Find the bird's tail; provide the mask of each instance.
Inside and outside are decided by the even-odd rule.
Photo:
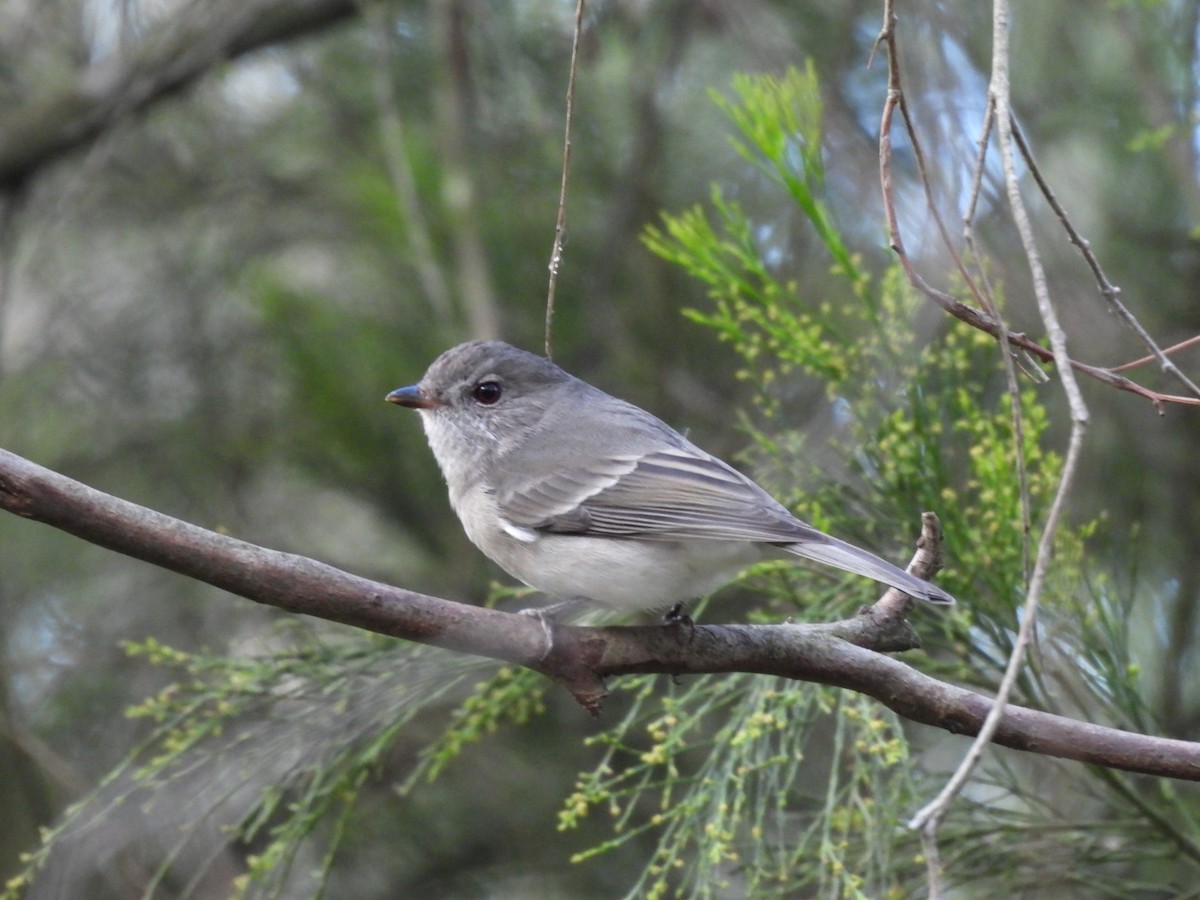
[[[824,541],[800,541],[795,543],[782,545],[783,549],[795,555],[830,565],[869,578],[896,588],[908,595],[936,604],[951,605],[956,602],[953,596],[942,589],[901,569],[869,552],[837,539],[826,536]]]

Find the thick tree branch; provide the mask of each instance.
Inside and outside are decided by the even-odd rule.
[[[182,12],[150,31],[131,55],[103,59],[81,70],[70,87],[7,113],[0,121],[0,192],[17,188],[48,163],[89,142],[114,123],[191,84],[219,63],[272,44],[327,26],[358,11],[357,0],[234,0],[218,4],[196,2],[183,8]]]
[[[748,671],[841,687],[870,695],[906,718],[959,734],[975,735],[992,704],[990,698],[920,673],[885,652],[915,646],[902,616],[905,606],[892,591],[859,617],[828,625],[597,627],[553,626],[549,634],[540,620],[437,598],[361,578],[309,559],[245,543],[103,493],[0,449],[0,508],[60,529],[88,541],[217,586],[251,600],[401,638],[528,666],[562,683],[588,710],[597,711],[605,696],[604,677],[647,672],[690,674]],[[1148,774],[1200,781],[1200,744],[1141,735],[1010,705],[993,741],[1020,750]]]

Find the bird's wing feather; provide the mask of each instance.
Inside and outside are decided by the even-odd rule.
[[[591,459],[586,467],[565,468],[508,490],[496,498],[501,518],[515,526],[552,533],[648,540],[733,540],[772,543],[793,554],[876,579],[934,603],[954,604],[950,594],[865,550],[829,536],[795,518],[759,486],[717,458],[686,448],[653,451],[644,455]]]
[[[588,465],[559,470],[496,497],[502,515],[513,523],[550,532],[656,540],[706,539],[778,542],[825,540],[825,535],[797,520],[753,482],[718,459],[694,450],[682,448],[656,451],[636,457],[613,457],[589,460]]]

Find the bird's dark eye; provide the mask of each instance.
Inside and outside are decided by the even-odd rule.
[[[492,405],[500,400],[502,393],[501,385],[495,381],[484,381],[475,386],[472,395],[477,402],[484,405]]]

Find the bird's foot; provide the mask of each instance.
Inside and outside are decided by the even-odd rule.
[[[683,602],[677,602],[663,615],[662,620],[664,625],[671,626],[681,626],[685,625],[694,628],[694,623],[690,616],[685,612],[685,606]]]

